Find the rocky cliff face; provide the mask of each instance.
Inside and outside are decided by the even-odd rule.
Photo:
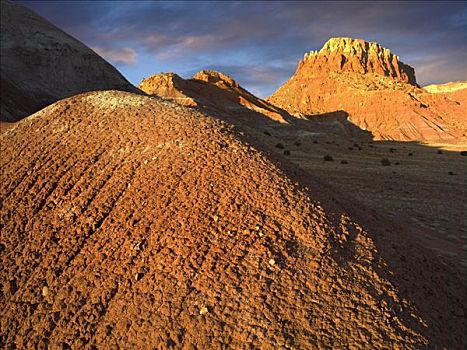
[[[360,74],[366,74],[375,75],[393,78],[416,86],[415,70],[412,67],[401,62],[398,57],[376,42],[367,42],[361,39],[343,38],[330,38],[324,45],[321,50],[305,53],[304,58],[299,64],[297,72],[302,70],[317,76],[334,72],[352,72]]]
[[[433,94],[424,89],[419,88],[416,83],[414,69],[400,61],[398,57],[378,44],[347,38],[334,38],[327,41],[321,50],[305,54],[304,59],[300,61],[294,75],[267,100],[273,104],[293,114],[312,118],[312,115],[342,111],[348,114],[348,120],[360,128],[371,132],[375,139],[400,140],[442,140],[465,139],[467,134],[467,121],[465,112],[467,104],[467,89],[459,90],[454,93],[443,93]]]
[[[16,121],[60,99],[85,91],[116,89],[135,92],[139,91],[133,86],[111,65],[89,48],[74,38],[65,33],[29,9],[11,2],[1,0],[1,106],[0,121]]]

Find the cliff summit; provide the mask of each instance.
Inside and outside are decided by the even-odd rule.
[[[389,77],[414,85],[416,85],[416,80],[414,68],[400,61],[398,56],[394,54],[388,49],[375,42],[370,42],[360,39],[355,39],[343,37],[330,38],[319,51],[312,51],[305,53],[304,58],[299,64],[297,71],[302,70],[306,70],[310,71],[315,75],[319,75],[326,74],[330,72],[353,72],[363,74],[372,74]]]

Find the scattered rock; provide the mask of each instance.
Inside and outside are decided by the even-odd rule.
[[[208,313],[209,311],[207,307],[206,306],[202,306],[199,311],[200,316],[201,315],[204,315]]]

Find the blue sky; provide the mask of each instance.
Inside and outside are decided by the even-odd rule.
[[[467,79],[467,66],[466,37],[467,33],[466,2],[460,1],[355,2],[345,1],[327,2],[285,1],[264,2],[258,1],[231,2],[225,1],[190,2],[176,1],[17,1],[33,10],[92,48],[118,68],[127,79],[136,85],[145,77],[162,72],[174,72],[186,78],[203,69],[214,69],[230,75],[244,87],[261,97],[269,96],[292,75],[304,52],[320,48],[331,36],[346,36],[379,42],[416,69],[417,80],[421,85]]]

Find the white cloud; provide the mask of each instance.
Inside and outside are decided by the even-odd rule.
[[[110,49],[101,47],[91,47],[94,51],[104,58],[116,63],[120,63],[128,65],[132,65],[137,63],[137,55],[136,51],[131,48],[125,47],[117,49]]]

